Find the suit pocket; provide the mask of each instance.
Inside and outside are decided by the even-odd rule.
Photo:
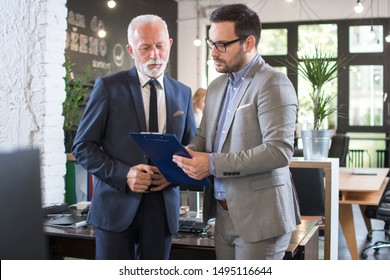
[[[249,136],[253,136],[252,135],[251,131],[255,128],[256,129],[259,127],[253,125],[256,120],[256,123],[258,119],[257,117],[257,113],[253,104],[246,104],[242,106],[241,106],[236,110],[232,129],[232,133],[235,134],[236,132],[240,135],[245,134]],[[253,134],[257,137],[258,137],[258,134]]]
[[[242,105],[237,108],[236,113],[237,114],[244,113],[252,110],[253,109],[253,105],[249,103]]]
[[[275,176],[269,177],[269,174],[267,177],[263,175],[259,175],[261,176],[256,176],[255,180],[251,183],[250,182],[250,187],[253,191],[265,189],[271,187],[276,187],[281,186],[285,184],[285,180],[284,176]]]
[[[240,105],[237,109],[236,111],[238,112],[244,110],[251,110],[252,104],[248,103],[246,104]]]

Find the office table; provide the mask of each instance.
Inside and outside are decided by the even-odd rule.
[[[95,233],[93,227],[89,226],[75,229],[71,228],[62,228],[45,226],[44,230],[49,239],[50,255],[52,259],[62,259],[65,257],[70,257],[88,259],[95,259]],[[289,246],[286,252],[285,259],[318,259],[318,242],[319,230],[316,221],[311,221],[307,220],[302,222],[293,233]],[[180,233],[180,238],[174,237],[171,252],[170,259],[187,259],[191,260],[202,259],[215,259],[214,240],[211,238],[203,238],[195,234]]]
[[[355,260],[359,259],[359,253],[357,245],[356,236],[352,206],[354,204],[358,204],[363,214],[366,207],[370,205],[378,205],[379,202],[389,180],[388,176],[389,168],[340,168],[339,201],[339,219],[352,259]],[[351,171],[360,169],[373,171],[377,175],[354,175]],[[370,219],[365,219],[365,223],[368,230],[371,229]]]

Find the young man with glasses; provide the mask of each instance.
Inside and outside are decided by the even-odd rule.
[[[210,37],[206,40],[218,72],[225,73],[210,84],[207,93],[203,119],[195,137],[187,148],[193,157],[192,159],[176,156],[172,159],[192,178],[200,179],[211,175],[215,176],[213,189],[206,189],[203,214],[208,218],[216,211],[215,242],[217,259],[282,259],[289,244],[292,232],[300,222],[298,205],[289,170],[289,164],[293,154],[294,136],[297,102],[295,90],[286,76],[267,65],[257,51],[261,30],[261,24],[258,15],[246,6],[241,4],[221,6],[212,13],[211,20]]]

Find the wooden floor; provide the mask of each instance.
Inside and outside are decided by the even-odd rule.
[[[383,232],[375,232],[373,235],[373,239],[370,243],[366,240],[367,232],[363,219],[361,212],[357,205],[353,205],[353,210],[355,222],[355,228],[357,235],[357,244],[358,242],[359,253],[365,248],[371,245],[377,241],[385,241],[385,237]],[[343,233],[341,228],[339,225],[339,235],[338,258],[340,260],[351,260],[351,256],[347,247]],[[367,260],[390,260],[390,248],[382,248],[376,254],[374,249],[366,250],[367,256]],[[319,250],[320,259],[323,259],[323,249],[324,241],[323,236],[320,236],[319,244],[320,252]],[[372,224],[373,228],[383,228],[384,222],[377,220],[372,220]]]

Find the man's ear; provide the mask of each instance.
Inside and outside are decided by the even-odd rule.
[[[129,54],[133,59],[134,57],[134,55],[132,46],[129,44],[126,45],[126,50],[128,54],[129,52]]]
[[[252,35],[250,35],[250,37],[249,35],[245,41],[245,47],[247,52],[251,52],[255,47],[256,43],[256,40],[254,36]]]

